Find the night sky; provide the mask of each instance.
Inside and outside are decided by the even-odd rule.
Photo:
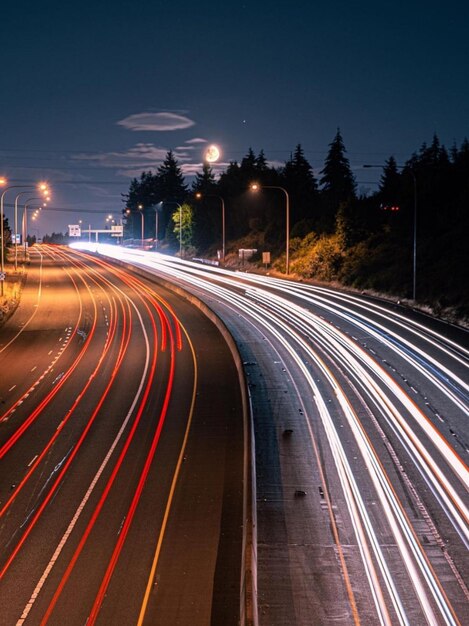
[[[0,170],[15,185],[46,178],[54,188],[52,206],[78,212],[50,211],[41,215],[40,234],[62,231],[80,218],[96,227],[104,227],[104,211],[118,215],[131,178],[144,170],[156,170],[169,148],[174,150],[190,184],[190,174],[201,169],[204,147],[213,142],[222,147],[222,165],[242,158],[250,147],[264,150],[271,163],[282,165],[299,142],[318,175],[330,144],[339,126],[360,191],[374,191],[381,172],[361,169],[363,163],[383,163],[392,153],[401,164],[436,133],[448,148],[469,136],[469,2],[373,2],[333,1],[321,3],[310,0],[261,2],[107,1],[21,1],[2,3],[0,29],[1,73]],[[11,190],[6,199],[11,205],[15,194]]]

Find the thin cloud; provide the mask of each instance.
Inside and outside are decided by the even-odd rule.
[[[208,140],[201,138],[196,138],[198,137],[185,141],[187,142],[184,143],[189,144],[193,144],[208,143]]]
[[[155,171],[164,161],[168,153],[168,148],[158,147],[151,143],[139,143],[126,151],[118,152],[88,153],[76,154],[73,158],[77,161],[86,162],[97,168],[104,168],[115,169],[118,176],[132,177],[139,177],[142,172],[150,170]],[[182,146],[173,150],[173,154],[183,168],[185,163],[191,160],[191,156],[187,151],[189,147]]]
[[[73,159],[94,163],[96,166],[110,168],[146,168],[152,165],[158,165],[163,161],[167,153],[167,149],[158,147],[151,143],[139,143],[125,152],[109,152],[93,154],[86,154],[86,153],[75,155]]]
[[[146,112],[145,113],[133,114],[116,123],[127,129],[134,131],[155,131],[160,132],[167,131],[171,131],[189,128],[195,125],[195,122],[187,117],[179,114],[168,112],[160,112],[156,113]]]

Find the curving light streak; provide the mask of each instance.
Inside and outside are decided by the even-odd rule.
[[[150,392],[153,387],[156,372],[158,335],[156,324],[150,306],[155,310],[162,327],[167,328],[170,339],[170,361],[167,385],[162,407],[150,448],[133,497],[115,546],[89,616],[86,623],[93,624],[97,618],[100,608],[136,511],[159,441],[171,397],[175,368],[175,350],[181,350],[179,322],[169,306],[168,310],[177,322],[174,332],[169,323],[165,312],[159,303],[163,300],[152,292],[140,281],[128,276],[127,273],[98,260],[98,263],[116,275],[126,284],[132,287],[135,293],[141,300],[150,318],[153,338],[151,351],[141,316],[133,301],[132,304],[140,320],[146,343],[146,366],[132,408],[125,421],[126,425],[138,401],[138,409],[123,446],[97,505],[82,537],[41,621],[42,626],[48,622],[94,526],[98,518],[126,456],[142,417]],[[101,474],[125,429],[122,427],[98,473]],[[130,297],[122,292],[125,298]],[[93,484],[97,483],[94,477]]]
[[[239,277],[218,268],[202,268],[195,263],[176,261],[160,255],[100,247],[99,252],[153,269],[202,294],[210,294],[238,310],[274,336],[292,358],[310,386],[328,438],[356,534],[380,623],[388,623],[389,616],[378,584],[374,593],[377,580],[372,559],[367,552],[369,541],[400,624],[409,623],[376,538],[337,432],[325,404],[308,371],[294,349],[296,344],[320,367],[339,400],[344,415],[352,431],[411,580],[428,623],[439,623],[433,610],[436,605],[445,624],[458,624],[457,619],[399,501],[383,468],[347,398],[310,344],[301,336],[312,337],[360,381],[374,404],[398,433],[412,459],[431,487],[441,505],[464,541],[468,539],[468,512],[465,505],[419,437],[411,428],[407,418],[409,414],[438,449],[441,456],[466,488],[469,484],[467,467],[441,434],[389,374],[364,350],[338,329],[311,312],[272,292],[274,288],[284,294],[302,298],[313,304],[318,304],[369,333],[411,364],[460,409],[465,408],[453,391],[455,387],[467,388],[466,383],[438,361],[413,344],[410,353],[403,349],[399,335],[365,315],[350,314],[346,307],[303,294],[312,289],[289,282],[250,276]],[[463,366],[468,367],[464,351],[433,331],[423,334],[416,323],[405,320],[404,316],[381,312],[376,306],[379,317],[393,317],[392,322],[414,334]],[[245,283],[268,285],[269,290],[245,288]],[[254,298],[263,307],[261,316],[251,305]],[[431,371],[432,367],[440,370],[445,376],[436,375]],[[395,404],[396,400],[405,408],[405,416]],[[428,599],[428,591],[435,605]]]

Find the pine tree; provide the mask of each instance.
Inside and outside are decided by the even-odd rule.
[[[255,170],[256,166],[256,156],[251,146],[248,150],[247,154],[243,158],[241,162],[241,168],[244,169],[248,169]]]
[[[158,184],[160,196],[160,200],[167,201],[175,201],[181,203],[187,195],[188,189],[185,184],[182,172],[172,151],[169,150],[162,164],[158,167],[157,172]]]
[[[144,213],[145,237],[149,236],[154,233],[155,212],[155,208],[160,199],[159,181],[158,176],[149,171],[143,171],[139,179],[135,178],[131,181],[128,194],[122,194],[123,200],[125,204],[123,211],[125,233],[124,237],[132,237],[136,236],[136,232],[140,233],[140,228],[139,226],[141,218],[139,215],[141,209]],[[142,205],[143,209],[138,208]]]
[[[262,148],[255,160],[255,169],[260,173],[268,171],[269,168],[267,162],[264,151]]]
[[[398,206],[401,193],[401,176],[399,172],[395,158],[392,155],[386,162],[383,171],[380,182],[379,192],[381,196],[383,204],[387,206]]]
[[[318,185],[311,166],[305,157],[301,144],[297,144],[294,153],[283,169],[282,174],[283,183],[290,195],[291,201],[291,222],[293,227],[298,222],[304,219],[317,217],[318,205]]]
[[[335,136],[332,142],[329,146],[329,150],[323,170],[321,171],[322,177],[320,181],[323,206],[322,227],[327,231],[331,230],[334,226],[336,214],[341,203],[348,202],[356,198],[356,186],[354,177],[351,171],[344,144],[339,127]]]
[[[159,201],[163,202],[160,221],[161,225],[160,231],[164,237],[167,231],[168,224],[174,209],[175,203],[182,204],[188,193],[188,189],[185,184],[182,172],[172,151],[169,150],[162,164],[158,167],[156,176],[158,181],[158,185]]]
[[[204,194],[208,193],[213,192],[216,187],[216,183],[214,174],[212,169],[208,163],[204,162],[202,172],[203,173],[197,172],[194,180],[192,184],[192,192],[199,192]]]
[[[345,155],[346,151],[342,137],[339,128],[330,146],[323,170],[321,172],[322,176],[320,183],[323,193],[328,194],[338,203],[355,198],[356,192],[356,187],[355,180],[350,168],[349,161]]]
[[[203,163],[202,173],[196,173],[196,177],[192,184],[192,190],[196,199],[193,209],[194,224],[193,231],[193,244],[199,248],[206,249],[211,245],[216,238],[215,233],[220,230],[219,221],[220,223],[220,200],[213,197],[218,195],[217,185],[212,169],[208,163]]]

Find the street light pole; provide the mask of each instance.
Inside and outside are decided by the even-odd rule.
[[[155,250],[157,250],[158,246],[158,242],[159,224],[159,220],[158,207],[161,207],[163,204],[162,200],[153,207],[155,212]]]
[[[175,203],[178,205],[179,209],[179,214],[180,220],[179,218],[180,226],[180,259],[182,259],[182,207],[179,203]]]
[[[413,300],[416,301],[416,284],[417,262],[417,184],[416,177],[414,171],[410,169],[413,178],[414,186],[414,208],[413,231]]]
[[[15,199],[14,210],[14,222],[15,240],[14,244],[15,248],[15,271],[17,271],[17,265],[18,267],[17,258],[18,246],[17,242],[18,234],[18,201],[20,197],[25,194],[29,194],[31,189],[35,189],[34,185],[26,188],[28,191],[23,191],[18,193]]]
[[[144,247],[144,218],[143,205],[139,204],[138,207],[141,217],[141,244],[142,250]]]
[[[4,199],[5,195],[10,189],[23,188],[26,186],[22,185],[13,185],[5,188],[3,192],[0,197],[0,227],[1,249],[1,269],[0,269],[2,277],[0,281],[1,285],[0,295],[3,296],[4,294],[5,265],[4,250]]]
[[[286,201],[286,275],[289,275],[289,248],[290,226],[290,208],[289,195],[285,188],[279,186],[261,185],[254,183],[250,187],[254,192],[261,188],[274,189],[278,189],[282,191],[285,195]]]
[[[401,166],[396,165],[397,169],[409,171],[413,179],[414,200],[413,223],[413,242],[412,265],[412,299],[416,302],[417,274],[417,202],[418,198],[417,191],[417,181],[415,173],[411,167]],[[377,165],[374,165],[364,164],[363,168],[382,168],[386,166],[381,164]]]
[[[33,197],[27,199],[24,205],[23,218],[23,237],[24,257],[24,261],[26,261],[27,239],[27,209],[30,203],[39,200],[43,199],[39,197]]]

